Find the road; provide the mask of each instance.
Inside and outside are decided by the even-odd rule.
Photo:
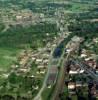
[[[76,49],[72,49],[73,47],[70,48],[73,50],[71,51],[67,54],[65,58],[64,59],[65,50],[63,50],[62,59],[63,59],[62,63],[61,68],[59,71],[59,74],[56,84],[53,94],[51,100],[60,100],[59,95],[61,93],[62,93],[63,88],[66,75],[65,76],[66,72],[66,67],[67,67],[69,63],[68,64],[70,56],[72,56],[73,52],[74,52],[78,49],[74,48]],[[78,43],[74,44],[77,45],[74,47],[79,47],[80,46],[76,44]]]
[[[49,60],[48,68],[47,73],[44,80],[43,85],[36,97],[35,96],[34,100],[42,100],[41,97],[41,95],[46,86],[46,84],[50,71],[50,69],[52,65],[51,64],[54,58],[53,57],[53,53],[56,47],[63,41],[65,37],[62,37],[62,40],[60,37],[55,41],[57,44],[57,46],[52,48],[52,49]],[[57,64],[59,63],[61,59],[60,58]]]
[[[59,72],[59,76],[57,81],[55,89],[53,94],[51,100],[59,100],[59,95],[61,92],[64,84],[65,76],[65,64],[67,66],[69,55],[70,57],[70,53],[68,53],[65,59],[63,57],[63,62],[62,63],[61,68]],[[64,55],[65,53],[65,49],[62,56],[62,58]]]
[[[49,60],[48,70],[44,80],[43,85],[36,97],[35,96],[34,100],[41,100],[41,95],[43,91],[46,86],[46,82],[49,74],[50,64],[51,66],[52,55],[54,51],[55,48],[52,48],[52,49]]]
[[[64,39],[68,37],[69,36],[65,34],[68,32],[67,26],[66,24],[66,28],[64,26],[64,29],[66,29],[66,32],[64,31],[65,32],[60,32],[61,36],[60,34],[60,37],[57,38],[55,42],[57,44],[56,47],[53,48],[52,49],[49,60],[48,68],[47,73],[44,80],[43,85],[36,97],[35,96],[34,100],[42,100],[41,97],[41,95],[46,86],[46,84],[50,71],[51,66],[52,66],[51,62],[55,59],[53,57],[53,53],[55,49],[56,48],[57,48],[57,47]],[[60,63],[63,59],[64,54],[65,50],[64,50],[61,56],[58,61],[57,65],[61,64]],[[62,20],[62,19],[58,14],[58,19],[59,19]],[[59,29],[61,26],[60,22],[59,25],[58,24]],[[60,21],[58,20],[59,23]],[[60,14],[60,13],[59,12],[59,14]],[[59,18],[59,17],[60,17],[61,18]]]

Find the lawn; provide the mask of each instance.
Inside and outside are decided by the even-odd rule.
[[[89,10],[94,8],[94,5],[92,4],[88,4],[76,3],[71,3],[72,7],[69,8],[69,11],[76,12],[78,12],[89,11]]]
[[[5,71],[9,69],[13,63],[14,62],[17,60],[17,57],[19,53],[21,50],[16,48],[4,48],[0,47],[0,70],[1,70]]]

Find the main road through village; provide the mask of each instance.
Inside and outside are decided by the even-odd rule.
[[[64,41],[64,39],[68,37],[68,28],[67,28],[67,24],[66,24],[66,27],[64,29],[66,29],[66,31],[65,32],[63,32],[63,35],[62,32],[61,33],[62,35],[55,40],[55,43],[57,44],[55,47],[52,48],[52,50],[51,50],[51,54],[50,53],[49,64],[48,64],[48,70],[47,70],[47,73],[44,80],[45,78],[42,86],[38,94],[37,95],[33,100],[42,100],[41,95],[47,85],[46,83],[47,83],[47,80],[50,72],[50,69],[52,65],[52,61],[56,58],[53,57],[54,50],[59,46],[62,41]],[[61,63],[61,61],[63,61],[64,58],[63,58],[65,53],[65,48],[63,49],[63,52],[60,58],[59,58],[58,63],[56,65],[58,66]],[[57,79],[57,83],[59,81],[60,82],[60,81],[62,82],[60,79],[63,79],[60,76],[59,79]],[[63,67],[60,70],[59,72],[61,75],[62,76],[61,72],[62,73],[63,70]],[[54,98],[56,94],[56,92],[54,93]],[[68,55],[66,58],[68,58],[69,54]],[[62,62],[62,66],[64,62]],[[59,84],[56,84],[56,86]],[[60,27],[60,26],[59,26]],[[54,90],[55,91],[55,90]]]
[[[59,37],[59,39],[57,39],[55,42],[57,43],[57,46],[52,48],[51,54],[50,53],[49,64],[48,64],[48,70],[47,70],[47,73],[44,80],[43,85],[36,97],[34,98],[34,100],[43,100],[41,99],[41,95],[46,86],[46,83],[49,75],[49,72],[50,72],[50,68],[53,65],[51,64],[53,60],[55,58],[53,57],[53,52],[54,52],[54,50],[56,49],[57,46],[64,40],[65,37],[63,37],[61,38]],[[59,58],[59,61],[58,61],[57,65],[59,64],[63,56],[63,53],[62,53],[62,56]],[[64,51],[63,51],[64,52]]]

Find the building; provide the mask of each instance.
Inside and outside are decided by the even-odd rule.
[[[40,58],[36,59],[36,64],[42,63],[43,59],[38,59]]]
[[[70,42],[69,40],[69,42],[66,46],[67,49],[71,51],[78,50],[79,49],[79,45],[83,40],[84,39],[77,36],[74,36],[71,40]]]
[[[69,94],[76,94],[76,86],[74,82],[69,82],[68,84],[68,88]]]
[[[91,68],[96,69],[97,65],[96,61],[92,59],[88,59],[88,60],[84,62],[91,67]]]
[[[81,74],[84,73],[84,70],[78,70],[74,71],[70,70],[69,73],[69,74],[73,75],[77,74]]]
[[[81,68],[77,65],[75,65],[71,64],[70,67],[69,75],[70,74],[71,75],[80,74],[84,73],[84,70],[80,69]]]
[[[46,67],[42,65],[38,65],[37,68],[40,69],[46,69]]]

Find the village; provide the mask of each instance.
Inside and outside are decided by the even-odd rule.
[[[0,100],[97,100],[98,98],[98,17],[98,2],[95,0],[54,0],[1,0],[0,3]]]

